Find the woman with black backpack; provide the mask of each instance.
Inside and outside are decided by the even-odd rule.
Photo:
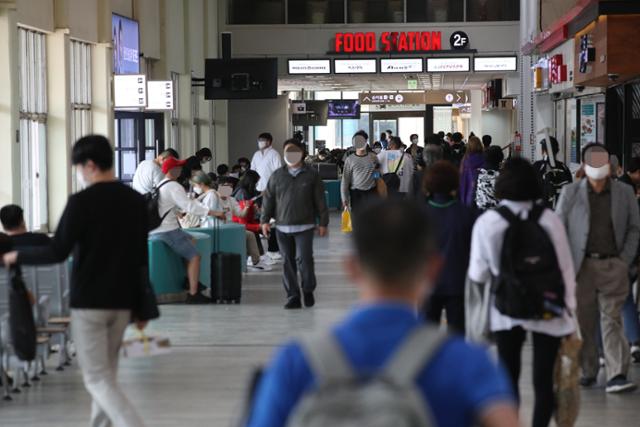
[[[468,277],[470,282],[467,286],[476,286],[480,283],[492,282],[494,287],[489,315],[489,327],[496,341],[499,357],[506,367],[517,395],[521,366],[521,353],[528,331],[533,335],[533,377],[535,400],[532,427],[548,427],[555,405],[553,383],[554,366],[562,339],[574,333],[576,324],[573,315],[576,308],[575,289],[575,273],[566,233],[560,218],[552,211],[537,204],[543,193],[538,183],[535,170],[529,162],[520,158],[507,160],[496,184],[496,197],[502,201],[497,209],[488,211],[477,220],[473,232]]]

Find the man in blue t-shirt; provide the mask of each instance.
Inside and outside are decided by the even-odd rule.
[[[360,303],[347,318],[333,329],[333,334],[356,373],[370,376],[382,369],[409,334],[422,326],[424,321],[417,313],[416,308],[437,276],[442,259],[434,254],[435,246],[426,215],[417,205],[405,200],[393,200],[373,205],[359,214],[353,233],[355,252],[345,263],[350,279],[359,286]],[[490,358],[484,349],[467,344],[462,339],[451,337],[437,350],[415,380],[438,427],[465,427],[476,425],[487,427],[518,427],[516,403],[506,375]],[[258,385],[250,415],[248,427],[284,427],[304,395],[316,388],[316,381],[299,343],[293,342],[280,349]]]

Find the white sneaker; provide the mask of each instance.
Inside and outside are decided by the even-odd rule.
[[[277,252],[268,252],[267,254],[271,259],[273,261],[280,261],[282,260],[282,256]]]
[[[640,346],[638,345],[633,345],[631,348],[630,352],[634,363],[640,363]]]
[[[261,262],[257,263],[259,264],[252,265],[248,265],[248,271],[253,272],[262,272],[271,271],[272,267]]]
[[[276,263],[272,258],[267,255],[262,255],[260,258],[260,262],[265,264],[268,265],[275,265]]]

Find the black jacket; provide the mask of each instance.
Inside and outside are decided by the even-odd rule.
[[[260,223],[268,223],[271,218],[275,218],[279,225],[299,225],[316,224],[319,217],[319,226],[327,226],[329,222],[329,216],[325,198],[324,184],[317,172],[306,164],[302,166],[302,171],[295,177],[290,174],[287,165],[274,172],[269,181],[266,190],[263,194],[263,209]]]

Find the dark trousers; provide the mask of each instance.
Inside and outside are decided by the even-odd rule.
[[[446,314],[448,329],[450,333],[465,335],[465,321],[464,296],[431,295],[424,307],[424,312],[426,319],[434,323],[439,324],[441,319],[443,309]]]
[[[279,245],[278,240],[275,233],[271,233],[268,239],[268,251],[271,252],[279,252]]]
[[[287,294],[288,299],[300,297],[300,287],[298,283],[298,270],[300,273],[302,291],[306,293],[314,292],[316,285],[316,281],[313,254],[313,241],[315,229],[311,229],[300,233],[284,233],[279,230],[276,231],[277,239],[280,248],[280,252],[284,259],[284,267],[283,284]]]
[[[352,212],[356,212],[368,203],[374,198],[377,197],[377,191],[376,187],[369,190],[364,190],[350,189],[350,200],[351,208]]]
[[[263,256],[265,253],[264,248],[262,244],[261,234],[258,232],[254,232],[254,234],[256,238],[257,243],[260,256]]]
[[[535,398],[532,427],[548,427],[555,408],[555,401],[553,387],[553,381],[554,366],[561,342],[561,338],[533,332],[533,382]],[[495,332],[495,336],[499,357],[506,368],[512,382],[513,388],[519,401],[520,397],[518,386],[521,369],[521,355],[527,332],[519,326],[508,331],[501,331]]]

